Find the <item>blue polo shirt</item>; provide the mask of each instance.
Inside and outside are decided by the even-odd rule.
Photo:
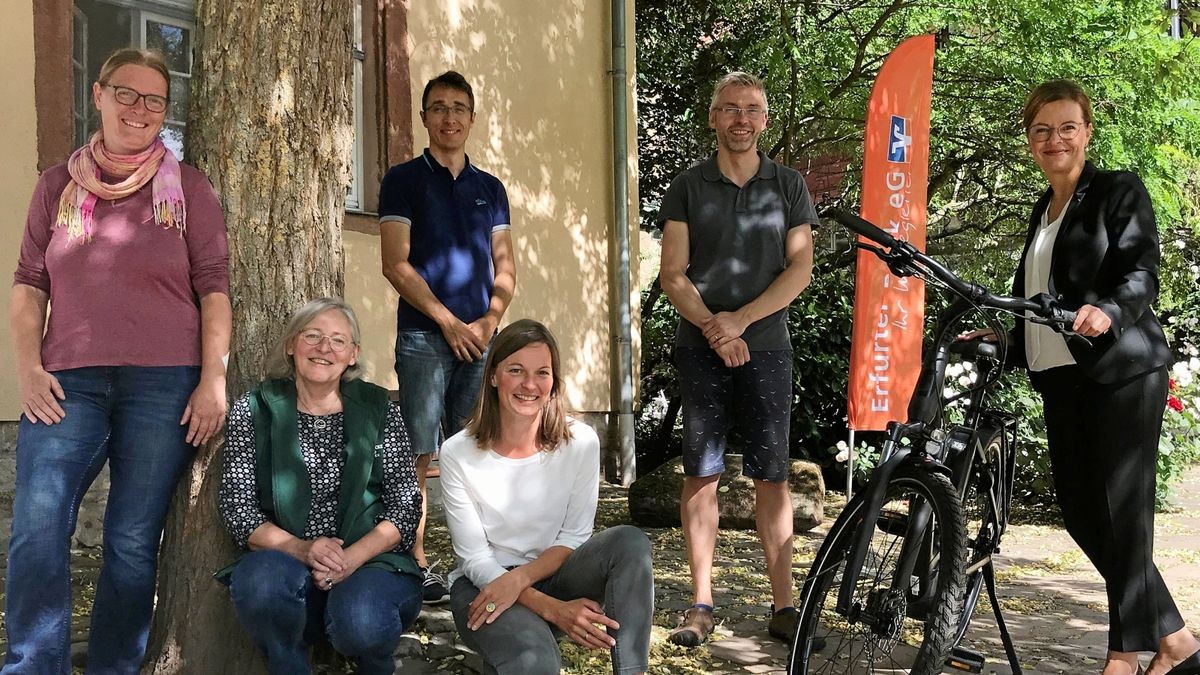
[[[481,318],[488,310],[494,285],[491,242],[493,233],[510,228],[509,204],[505,189],[498,179],[467,162],[457,179],[426,150],[422,155],[390,169],[381,182],[379,203],[380,222],[398,221],[410,226],[410,249],[408,259],[439,301],[465,324]],[[397,322],[399,330],[440,330],[434,321],[401,298],[399,302]]]

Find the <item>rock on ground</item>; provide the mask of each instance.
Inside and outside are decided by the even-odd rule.
[[[679,499],[685,476],[681,458],[676,458],[635,481],[630,488],[628,497],[630,516],[635,524],[646,527],[680,527]],[[755,501],[753,480],[742,475],[742,455],[727,455],[725,459],[726,469],[719,480],[718,495],[720,527],[728,529],[755,529]],[[796,532],[807,532],[822,523],[825,505],[825,490],[820,468],[811,462],[791,459],[788,481],[791,489]]]

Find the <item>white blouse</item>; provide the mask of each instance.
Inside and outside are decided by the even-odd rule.
[[[1049,279],[1054,245],[1066,214],[1070,207],[1069,202],[1053,222],[1047,222],[1049,206],[1042,213],[1040,224],[1025,258],[1025,289],[1027,297],[1049,292]],[[1024,326],[1025,353],[1029,371],[1042,371],[1057,367],[1076,363],[1067,346],[1065,338],[1050,327],[1026,321]],[[1034,316],[1031,312],[1026,317]]]
[[[464,575],[480,589],[512,568],[533,561],[552,545],[576,548],[592,536],[598,500],[600,465],[599,439],[593,429],[579,421],[570,421],[573,438],[550,452],[540,452],[527,458],[509,459],[479,445],[464,429],[443,443],[439,455],[440,481],[446,519],[458,565],[450,575],[450,584]]]

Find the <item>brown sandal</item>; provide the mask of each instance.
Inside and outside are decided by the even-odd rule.
[[[693,606],[685,611],[678,627],[669,635],[668,639],[671,643],[686,647],[696,647],[706,642],[714,627],[713,611],[705,607]]]

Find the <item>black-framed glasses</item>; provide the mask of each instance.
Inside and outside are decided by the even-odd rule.
[[[144,101],[146,110],[153,113],[162,113],[167,109],[168,99],[163,96],[152,94],[143,94],[131,88],[123,86],[104,83],[101,85],[113,89],[115,99],[124,106],[134,107],[140,99]]]
[[[727,117],[734,118],[744,116],[752,120],[761,120],[766,116],[767,110],[759,108],[741,108],[734,106],[719,106],[712,109]]]
[[[1041,124],[1030,127],[1028,131],[1029,138],[1036,142],[1044,142],[1050,139],[1054,132],[1063,140],[1073,140],[1079,133],[1085,124],[1078,122],[1066,122],[1057,127]]]
[[[431,114],[435,116],[442,117],[449,115],[459,118],[464,118],[468,116],[473,112],[471,108],[461,105],[448,106],[441,104],[434,104],[425,109],[426,114]]]
[[[327,335],[315,330],[311,330],[300,333],[300,337],[307,346],[315,347],[319,346],[323,341],[327,340],[331,349],[336,352],[341,352],[351,345],[352,341],[340,335]]]

